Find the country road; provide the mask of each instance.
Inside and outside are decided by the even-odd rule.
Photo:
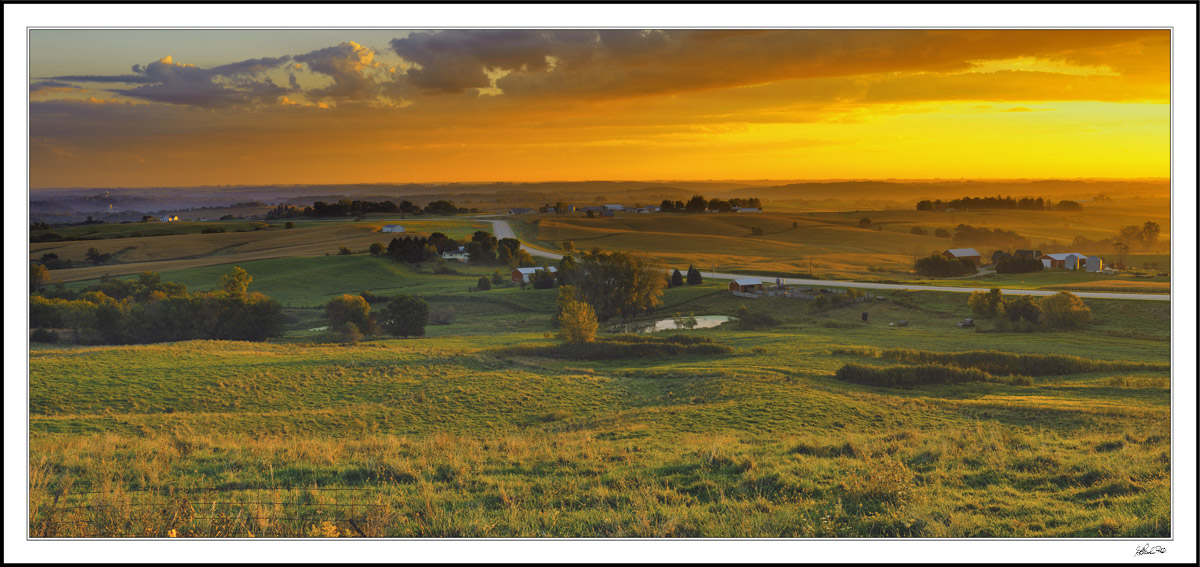
[[[915,284],[911,285],[793,278],[779,278],[784,283],[794,285],[844,287],[849,288],[891,290],[917,290],[968,293],[976,291],[986,291],[991,288],[954,287],[950,286],[935,286]],[[1071,291],[1076,295],[1083,298],[1143,300],[1152,301],[1170,301],[1170,294],[1148,294]],[[518,238],[507,221],[480,219],[493,224],[493,235],[499,238]],[[730,280],[738,278],[762,278],[766,284],[772,279],[759,276],[715,272],[701,272],[702,277],[716,279]],[[1004,295],[1018,295],[1045,296],[1054,295],[1057,290],[1011,289],[1001,288]],[[561,259],[564,255],[532,247],[522,242],[522,248],[532,255],[552,259]]]

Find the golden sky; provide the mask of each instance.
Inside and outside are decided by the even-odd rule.
[[[491,181],[717,179],[1167,177],[1170,153],[1170,31],[1164,30],[459,30],[442,31],[34,30],[30,32],[30,177],[31,187]]]

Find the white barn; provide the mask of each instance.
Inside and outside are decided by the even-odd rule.
[[[1085,270],[1088,272],[1101,272],[1104,268],[1104,263],[1102,258],[1097,256],[1091,256],[1086,259]]]
[[[404,226],[400,225],[386,225],[382,227],[381,232],[388,233],[404,233],[405,231]]]

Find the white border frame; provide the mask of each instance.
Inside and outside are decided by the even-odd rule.
[[[448,562],[457,561],[530,562],[564,561],[737,562],[1079,562],[1098,563],[1134,561],[1152,563],[1196,562],[1196,424],[1195,355],[1196,259],[1196,5],[1031,4],[1005,5],[888,4],[884,5],[594,5],[521,5],[499,4],[453,5],[137,5],[118,10],[112,5],[4,5],[5,108],[5,308],[5,327],[4,560],[30,562],[73,561],[107,562],[184,561],[398,561]],[[1172,27],[1172,37],[1172,181],[1173,311],[1172,340],[1173,395],[1173,541],[1164,542],[1167,554],[1133,557],[1134,542],[1126,540],[781,540],[613,540],[441,540],[361,541],[347,549],[329,541],[26,541],[27,396],[25,391],[28,354],[23,318],[15,316],[27,310],[26,274],[28,210],[27,27],[172,27],[186,21],[188,27],[228,28],[233,21],[248,27],[292,27],[361,28],[364,20],[410,29],[493,27],[849,27]]]

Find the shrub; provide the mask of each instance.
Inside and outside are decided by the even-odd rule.
[[[488,277],[484,276],[480,277],[477,283],[477,289],[485,291],[491,289],[492,285],[491,279],[490,281]]]
[[[1044,270],[1044,265],[1041,260],[1022,255],[1003,258],[997,262],[995,267],[996,273],[1001,274],[1030,273]]]
[[[996,315],[1003,321],[1015,324],[1023,321],[1024,324],[1031,325],[1038,323],[1042,311],[1038,302],[1031,296],[1024,295],[1009,299],[1004,299],[999,307],[997,307]]]
[[[594,341],[598,324],[595,312],[589,304],[576,300],[567,300],[562,303],[559,319],[562,339],[568,343],[584,343]]]
[[[1003,299],[1001,290],[997,288],[993,288],[989,291],[976,291],[971,293],[968,299],[968,304],[972,310],[973,314],[981,318],[991,318],[996,316],[1001,307]]]
[[[1042,299],[1038,304],[1041,309],[1041,323],[1050,328],[1077,328],[1085,325],[1091,321],[1091,311],[1079,296],[1064,291]]]
[[[923,236],[928,235],[928,231],[920,227],[915,226],[910,229],[910,233],[914,235],[919,235]]]
[[[285,224],[285,229],[291,229],[295,228],[295,223],[291,221],[287,221]]]
[[[951,233],[947,229],[943,228],[936,228],[934,234],[935,237],[944,238],[951,238]]]
[[[745,305],[741,305],[737,311],[737,328],[740,330],[753,330],[773,327],[778,325],[779,321],[767,313],[757,311],[753,312],[749,311]]]
[[[227,231],[223,228],[213,227],[209,227],[202,230],[200,234],[207,234],[224,233]]]
[[[41,328],[37,328],[31,333],[30,338],[32,342],[53,344],[58,342],[58,336],[55,332]]]
[[[1001,380],[986,372],[972,368],[964,368],[937,364],[901,365],[882,367],[873,367],[847,363],[835,373],[835,379],[860,384],[874,386],[909,388],[914,386],[934,384],[953,384],[967,382],[997,382]]]
[[[375,242],[370,245],[369,249],[369,253],[374,256],[379,256],[383,255],[386,251],[386,247],[383,243]]]
[[[693,335],[672,335],[657,337],[637,335],[623,335],[614,337],[579,343],[562,343],[554,345],[522,345],[498,350],[497,354],[512,356],[534,356],[572,360],[619,360],[633,358],[646,358],[679,355],[720,355],[733,353],[733,348],[728,345],[715,342],[710,338]]]
[[[338,340],[344,343],[354,343],[362,340],[363,335],[358,326],[351,322],[344,322],[336,328]]]
[[[350,255],[353,253],[351,249],[345,246],[340,246],[339,249],[339,255]]]

